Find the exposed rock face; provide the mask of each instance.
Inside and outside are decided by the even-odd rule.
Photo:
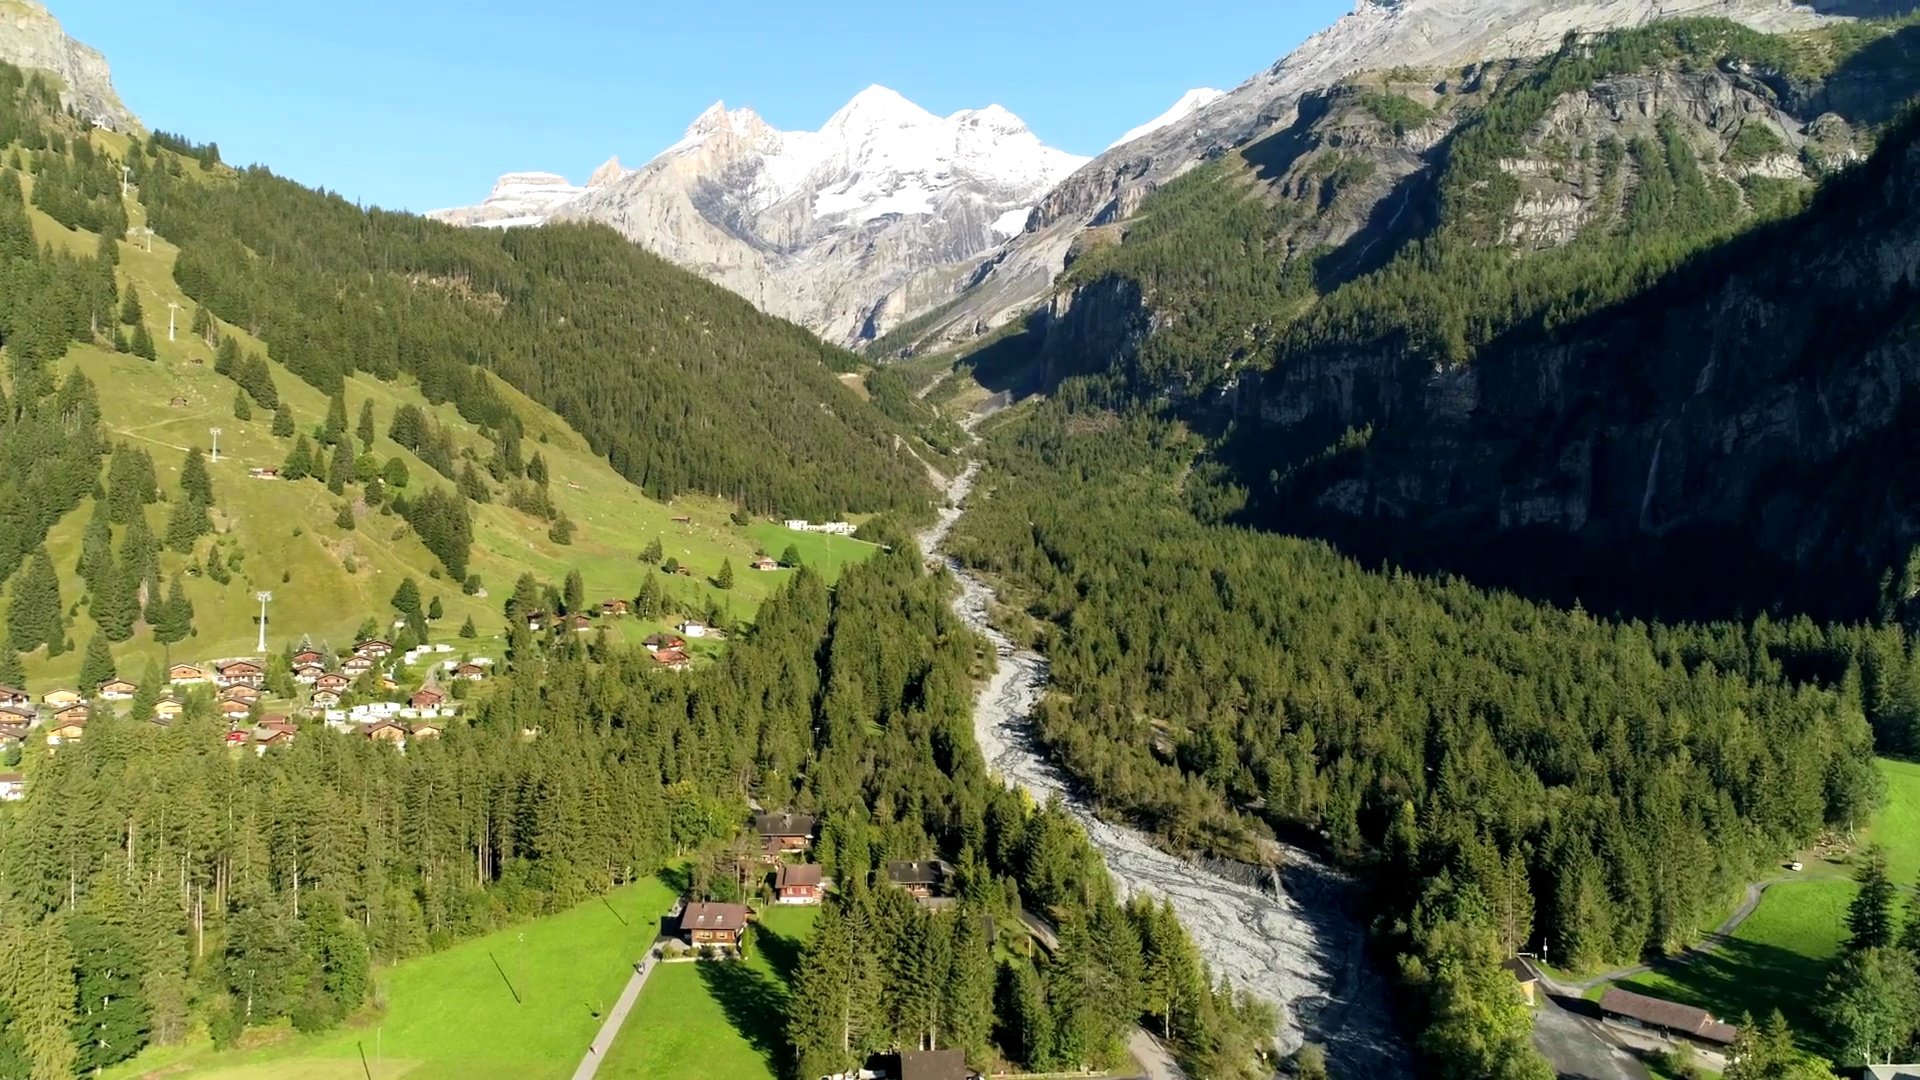
[[[962,340],[999,325],[1035,305],[1062,271],[1076,237],[1087,228],[1126,219],[1159,186],[1206,160],[1275,135],[1294,123],[1301,96],[1363,71],[1460,66],[1483,60],[1543,55],[1555,48],[1569,31],[1592,32],[1640,25],[1658,19],[1692,15],[1730,18],[1767,31],[1813,26],[1827,17],[1818,10],[1845,7],[1830,0],[1470,0],[1357,0],[1355,11],[1313,38],[1272,68],[1185,117],[1115,147],[1074,173],[1041,201],[1025,232],[982,261],[968,281],[965,294],[928,333],[928,344]]]
[[[57,20],[39,0],[0,0],[0,59],[23,68],[49,72],[62,80],[62,103],[76,109],[102,127],[123,131],[138,130],[139,122],[122,102],[112,84],[110,68],[102,53],[69,37]]]
[[[1038,198],[1085,160],[1045,146],[1019,119],[997,105],[938,118],[884,87],[869,87],[815,132],[778,131],[749,109],[728,110],[718,103],[695,121],[682,139],[642,168],[627,171],[610,161],[584,190],[548,185],[527,199],[499,191],[484,206],[434,215],[461,224],[529,224],[553,218],[604,222],[651,250],[734,290],[765,310],[808,326],[830,340],[851,345],[877,336],[953,293],[961,267],[1023,229]]]
[[[478,206],[430,211],[426,216],[455,225],[501,227],[535,226],[543,223],[562,206],[580,197],[587,189],[572,185],[561,175],[544,172],[517,172],[502,175],[487,199]],[[617,171],[617,159],[594,173],[595,181],[603,180],[610,166]]]

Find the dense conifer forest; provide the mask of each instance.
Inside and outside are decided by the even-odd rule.
[[[1255,839],[1272,831],[1317,845],[1373,880],[1375,938],[1419,1003],[1414,1018],[1430,1061],[1446,1076],[1527,1075],[1529,1021],[1492,965],[1523,947],[1573,967],[1633,959],[1691,942],[1702,923],[1775,859],[1823,832],[1860,825],[1882,797],[1872,752],[1911,753],[1920,711],[1913,646],[1897,619],[1877,627],[1818,627],[1809,622],[1669,626],[1600,618],[1446,580],[1364,569],[1320,543],[1201,522],[1220,492],[1190,467],[1205,444],[1177,425],[1145,415],[1078,414],[1057,403],[1024,409],[994,435],[984,497],[959,525],[954,552],[1002,580],[1039,620],[1056,690],[1036,718],[1046,746],[1108,809],[1158,833],[1170,847],[1257,859]]]

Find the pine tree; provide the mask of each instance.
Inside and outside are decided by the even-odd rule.
[[[1861,888],[1849,907],[1847,919],[1849,934],[1847,948],[1850,953],[1885,948],[1894,944],[1895,934],[1893,907],[1896,890],[1888,875],[1886,850],[1878,845],[1870,845],[1854,878]]]
[[[417,615],[420,611],[421,595],[417,582],[410,576],[402,580],[391,599],[391,605],[396,611],[405,616]]]
[[[69,921],[69,936],[73,954],[77,1001],[72,1034],[77,1051],[76,1068],[86,1071],[101,1069],[132,1057],[147,1043],[150,1014],[140,991],[140,964],[131,939],[126,930],[85,912]],[[90,896],[90,905],[98,902]]]
[[[321,439],[323,443],[331,445],[342,441],[348,430],[347,408],[343,391],[334,393],[330,399]]]
[[[359,414],[356,433],[363,453],[370,452],[376,436],[374,413],[372,400],[368,399],[363,401]]]
[[[427,612],[427,619],[431,621],[440,621],[444,616],[444,609],[442,599],[438,594],[430,602]]]
[[[275,437],[284,438],[294,436],[296,428],[296,423],[290,405],[283,401],[276,411],[271,431]]]
[[[210,508],[216,501],[204,454],[197,446],[187,452],[182,468],[180,481],[182,490],[187,496]]]
[[[715,581],[715,585],[722,590],[731,590],[734,585],[734,572],[730,559],[725,559]]]
[[[190,332],[210,346],[213,344],[214,323],[211,314],[204,305],[196,305],[194,311],[190,328]]]
[[[562,514],[552,525],[548,531],[548,539],[557,545],[566,546],[572,543],[575,528],[570,518]]]
[[[546,462],[540,452],[536,451],[528,462],[526,471],[528,478],[538,485],[545,487],[549,481],[549,475]]]
[[[25,689],[26,681],[24,666],[18,653],[10,647],[0,646],[0,685],[8,686],[19,689]]]
[[[351,531],[355,528],[355,519],[352,504],[348,502],[342,502],[335,519],[335,525],[342,530]]]
[[[212,524],[205,504],[190,494],[183,492],[182,497],[175,501],[170,512],[166,535],[166,544],[169,549],[182,554],[191,553],[200,537],[212,531]]]
[[[993,1014],[994,968],[992,956],[986,936],[973,912],[963,909],[954,928],[951,945],[951,965],[942,983],[944,994],[942,1009],[946,1045],[964,1050],[971,1061],[980,1062],[986,1057]]]
[[[79,678],[82,688],[94,688],[115,677],[115,668],[108,641],[103,634],[96,633],[90,640],[86,650]]]
[[[657,536],[652,538],[640,556],[640,561],[657,567],[664,557],[664,551],[661,539]]]
[[[157,361],[157,350],[154,342],[144,323],[140,323],[133,328],[129,349],[132,354],[151,361]]]
[[[335,442],[331,459],[327,472],[328,476],[327,486],[333,494],[343,494],[345,484],[356,477],[356,471],[354,458],[350,444],[342,438]]]
[[[281,471],[281,478],[288,481],[298,481],[311,475],[314,469],[314,464],[312,450],[304,434],[297,437],[294,445],[284,462]]]
[[[657,573],[649,572],[634,600],[634,614],[640,619],[652,619],[662,614],[662,592]]]
[[[381,476],[387,486],[396,490],[405,489],[409,484],[410,476],[405,462],[396,456],[388,459],[382,469]]]
[[[160,606],[157,619],[153,618],[154,613],[151,606],[149,610],[155,639],[163,644],[172,644],[188,638],[192,631],[193,608],[185,593],[180,576],[176,573],[171,579],[165,600]]]
[[[43,645],[49,646],[49,655],[58,655],[64,651],[64,610],[59,591],[57,574],[43,545],[36,549],[24,570],[17,575],[8,612],[8,628],[11,647],[18,652],[29,653]]]
[[[130,327],[139,325],[143,318],[143,310],[138,295],[138,290],[129,286],[124,295],[119,317],[122,324]]]
[[[462,466],[457,482],[457,488],[460,494],[476,503],[483,504],[490,502],[491,494],[486,482],[480,471],[470,461]]]
[[[113,564],[110,526],[105,499],[95,502],[83,540],[81,557],[76,569],[86,586],[90,596],[97,596],[106,586]]]
[[[240,421],[250,421],[252,417],[252,408],[245,391],[237,391],[232,409],[234,418]]]
[[[583,612],[585,608],[584,585],[582,576],[578,568],[569,571],[564,581],[563,592],[563,613],[574,614]]]
[[[462,625],[459,631],[459,636],[464,639],[472,639],[477,638],[477,629],[471,616],[468,616]]]

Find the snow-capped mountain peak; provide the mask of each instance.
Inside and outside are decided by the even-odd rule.
[[[820,134],[836,133],[851,137],[859,135],[928,126],[940,123],[939,118],[888,87],[874,84],[861,91],[827,121]]]
[[[1210,88],[1196,88],[1186,92],[1165,112],[1144,124],[1128,131],[1108,147],[1109,151],[1181,121],[1208,105],[1226,96],[1226,92]]]

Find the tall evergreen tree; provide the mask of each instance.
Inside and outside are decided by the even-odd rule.
[[[1847,923],[1849,934],[1847,947],[1850,952],[1860,952],[1872,949],[1883,949],[1894,944],[1896,933],[1893,911],[1896,890],[1888,875],[1886,850],[1877,844],[1869,846],[1854,876],[1860,890],[1848,908]]]
[[[331,445],[342,441],[348,430],[347,408],[343,391],[331,395],[322,433],[322,442]]]
[[[578,569],[571,569],[564,580],[562,608],[565,614],[576,614],[584,612],[586,605],[583,577]]]
[[[164,602],[160,604],[156,619],[153,606],[149,606],[149,621],[153,624],[154,638],[162,644],[178,643],[188,637],[192,631],[193,608],[185,593],[180,576],[176,573],[171,579]]]
[[[19,655],[13,648],[0,644],[0,684],[25,690],[26,678],[24,667]]]
[[[274,419],[271,431],[274,436],[280,438],[285,438],[293,436],[296,430],[296,423],[290,405],[283,401],[275,412]]]
[[[397,588],[391,599],[391,604],[395,610],[404,616],[413,616],[421,611],[421,594],[416,580],[410,576],[405,578]]]
[[[96,915],[83,913],[69,921],[69,936],[73,953],[76,996],[72,1033],[77,1052],[76,1068],[93,1072],[133,1057],[147,1042],[150,1026],[149,1011],[140,990],[140,963],[133,941],[123,927],[112,925]]]
[[[243,422],[252,420],[252,410],[249,399],[244,390],[236,391],[232,411],[235,419]]]
[[[362,453],[371,452],[376,433],[373,404],[370,398],[363,401],[359,414],[356,431]]]
[[[127,326],[136,326],[142,321],[143,311],[137,289],[130,287],[125,290],[119,316],[121,323]]]
[[[734,571],[730,559],[724,559],[718,574],[715,579],[715,585],[722,590],[731,590],[735,584]]]
[[[115,677],[115,667],[108,641],[104,634],[96,633],[90,640],[85,653],[79,677],[80,686],[88,691]]]
[[[132,354],[151,361],[157,360],[157,348],[144,322],[134,326],[131,336],[129,349]]]
[[[281,478],[288,481],[298,481],[306,478],[314,472],[314,463],[312,450],[304,434],[297,436],[294,445],[281,467]]]
[[[356,474],[354,458],[350,444],[342,438],[335,442],[330,462],[327,471],[327,486],[333,494],[342,494],[346,483],[355,478]]]
[[[59,591],[58,578],[46,548],[36,548],[25,568],[16,577],[8,612],[9,641],[13,649],[28,654],[43,645],[49,646],[51,656],[64,652],[64,611]]]

